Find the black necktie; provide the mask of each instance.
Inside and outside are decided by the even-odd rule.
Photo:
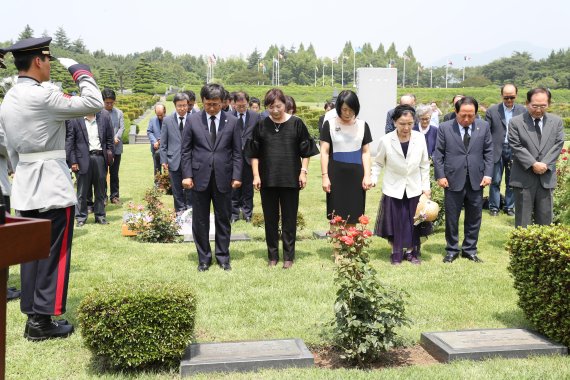
[[[212,144],[215,144],[216,138],[216,126],[215,121],[216,117],[214,116],[210,116],[210,121],[211,119],[210,126],[210,132]]]
[[[244,115],[245,114],[241,113],[239,115],[238,123],[238,127],[240,127],[243,131],[244,125],[244,121],[243,117]]]
[[[182,134],[183,130],[183,121],[184,117],[179,116],[180,121],[179,126],[180,133]]]
[[[469,130],[469,126],[465,127],[464,128],[464,133],[463,142],[466,150],[467,150],[469,145],[470,139]]]
[[[538,119],[534,119],[534,124],[536,131],[539,143],[541,142],[542,133],[541,132],[540,124],[540,119],[536,118]]]

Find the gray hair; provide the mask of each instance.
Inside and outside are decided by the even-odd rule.
[[[173,103],[175,104],[179,101],[189,101],[189,98],[187,94],[183,93],[178,93],[174,96]]]
[[[419,119],[423,115],[430,114],[431,116],[432,110],[431,106],[422,104],[421,104],[416,107],[416,113]]]

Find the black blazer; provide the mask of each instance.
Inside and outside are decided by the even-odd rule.
[[[82,117],[66,121],[66,139],[65,143],[66,157],[69,166],[75,164],[79,164],[79,174],[87,174],[89,166],[89,139],[84,118]],[[114,134],[111,119],[107,111],[101,111],[96,114],[96,120],[98,128],[100,144],[104,153],[103,156],[108,167],[111,164],[110,159],[114,150]]]

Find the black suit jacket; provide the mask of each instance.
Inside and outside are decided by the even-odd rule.
[[[66,121],[66,143],[65,141],[66,156],[69,166],[75,164],[79,164],[79,174],[87,174],[89,166],[89,138],[84,118],[82,117]],[[98,129],[99,139],[107,167],[112,163],[109,158],[114,150],[114,133],[111,119],[107,111],[101,111],[95,115]],[[107,152],[111,152],[110,156]]]
[[[260,114],[250,110],[247,110],[246,113],[245,125],[243,127],[241,134],[241,142],[242,154],[245,147],[246,141],[252,137],[252,132],[255,126],[261,119]],[[243,159],[247,162],[247,164],[251,165],[251,159],[243,155]],[[231,113],[239,120],[239,114],[236,110]]]

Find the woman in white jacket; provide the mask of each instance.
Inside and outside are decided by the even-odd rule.
[[[424,136],[419,132],[413,131],[415,111],[410,105],[400,105],[395,108],[393,118],[396,129],[382,137],[379,144],[378,153],[373,163],[373,177],[372,182],[376,183],[381,167],[384,171],[382,186],[382,197],[374,231],[375,235],[385,238],[392,244],[391,263],[395,265],[400,264],[404,258],[415,264],[420,264],[419,256],[420,252],[420,229],[414,225],[414,217],[419,199],[423,192],[429,199],[431,194],[429,176],[429,158]]]

